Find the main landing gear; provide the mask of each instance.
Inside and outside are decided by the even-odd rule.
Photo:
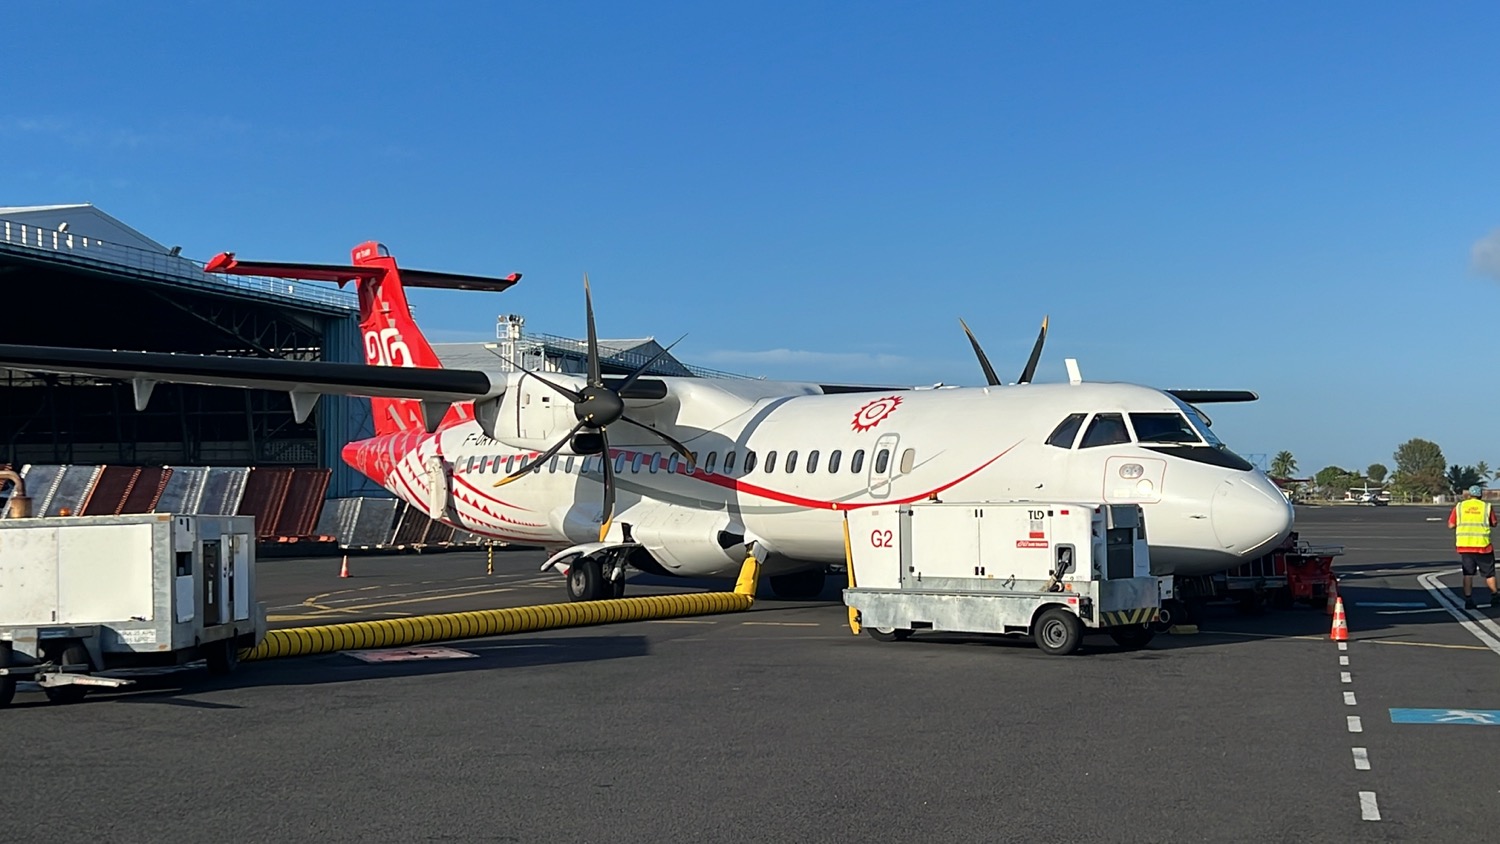
[[[600,557],[586,557],[573,561],[566,579],[567,593],[571,601],[586,601],[619,598],[624,596],[626,567],[624,556],[617,554],[601,561]]]
[[[821,568],[768,577],[772,591],[776,597],[784,599],[814,599],[820,596],[825,584],[825,573]]]

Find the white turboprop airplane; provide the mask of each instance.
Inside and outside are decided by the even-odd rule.
[[[382,244],[356,246],[350,266],[250,263],[225,252],[208,265],[209,271],[357,283],[367,365],[0,345],[0,368],[128,379],[135,383],[137,407],[144,407],[154,383],[162,381],[289,391],[298,421],[306,419],[320,394],[370,396],[377,435],[345,446],[346,462],[435,519],[481,535],[554,550],[545,567],[565,573],[569,597],[582,601],[623,595],[627,566],[651,573],[698,577],[735,577],[751,542],[776,594],[789,598],[819,594],[828,567],[845,562],[844,513],[859,508],[937,498],[956,501],[1098,501],[1142,504],[1156,573],[1186,576],[1215,573],[1267,552],[1285,539],[1294,524],[1291,506],[1267,477],[1221,444],[1192,403],[1253,400],[1255,394],[1236,391],[1165,391],[1131,384],[1082,382],[1071,360],[1069,384],[1030,384],[1045,338],[1045,323],[1018,385],[1003,385],[970,333],[989,387],[909,389],[642,375],[602,378],[587,280],[588,374],[445,370],[410,316],[403,285],[503,291],[520,278],[492,279],[399,269]]]

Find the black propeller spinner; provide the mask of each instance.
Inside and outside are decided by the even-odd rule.
[[[550,459],[571,442],[575,453],[601,455],[604,493],[600,541],[604,540],[611,524],[616,497],[613,467],[610,459],[607,429],[612,424],[622,422],[649,432],[667,444],[687,462],[689,473],[695,468],[695,460],[691,452],[672,436],[628,417],[622,395],[654,364],[669,352],[681,338],[658,352],[613,388],[603,382],[589,281],[586,273],[584,277],[587,331],[587,384],[575,392],[513,362],[521,371],[545,384],[572,402],[577,424],[557,443],[493,485],[498,487],[517,480]]]
[[[1048,317],[1044,317],[1039,334],[1026,364],[1017,383],[1026,384],[1032,381],[1038,365],[1048,330]],[[989,386],[1000,386],[1004,383],[998,376],[981,347],[977,339],[961,317],[960,322],[978,359]]]

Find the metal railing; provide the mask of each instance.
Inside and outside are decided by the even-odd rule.
[[[15,220],[0,218],[0,252],[74,266],[114,271],[128,270],[148,279],[214,292],[234,291],[255,298],[280,301],[289,299],[339,313],[355,312],[358,308],[357,297],[352,291],[344,291],[316,282],[304,282],[249,276],[229,276],[204,272],[204,263],[180,256],[107,241]]]
[[[547,354],[575,356],[578,361],[587,361],[587,343],[577,339],[542,333],[525,332],[517,342],[519,348],[530,342],[545,345]],[[749,376],[681,363],[667,354],[647,370],[648,374],[671,376],[694,376],[708,378],[724,378],[754,380]],[[611,347],[601,340],[600,353],[602,361],[633,369],[645,364],[651,359],[651,354],[632,349],[620,349]]]

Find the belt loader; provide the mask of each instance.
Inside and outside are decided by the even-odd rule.
[[[1061,502],[954,503],[936,501],[855,509],[847,513],[849,582],[843,598],[851,611],[851,627],[882,641],[899,640],[921,630],[1028,635],[1045,654],[1073,654],[1087,631],[1108,632],[1122,647],[1142,647],[1150,641],[1163,602],[1172,598],[1172,578],[1151,576],[1143,513],[1138,505]]]
[[[254,601],[254,518],[249,516],[145,514],[121,516],[31,518],[0,520],[0,707],[10,704],[19,678],[35,680],[51,701],[63,703],[79,701],[89,688],[125,686],[131,681],[93,673],[115,669],[176,665],[203,658],[212,673],[227,673],[236,667],[240,650],[256,646],[266,633],[265,608]]]

